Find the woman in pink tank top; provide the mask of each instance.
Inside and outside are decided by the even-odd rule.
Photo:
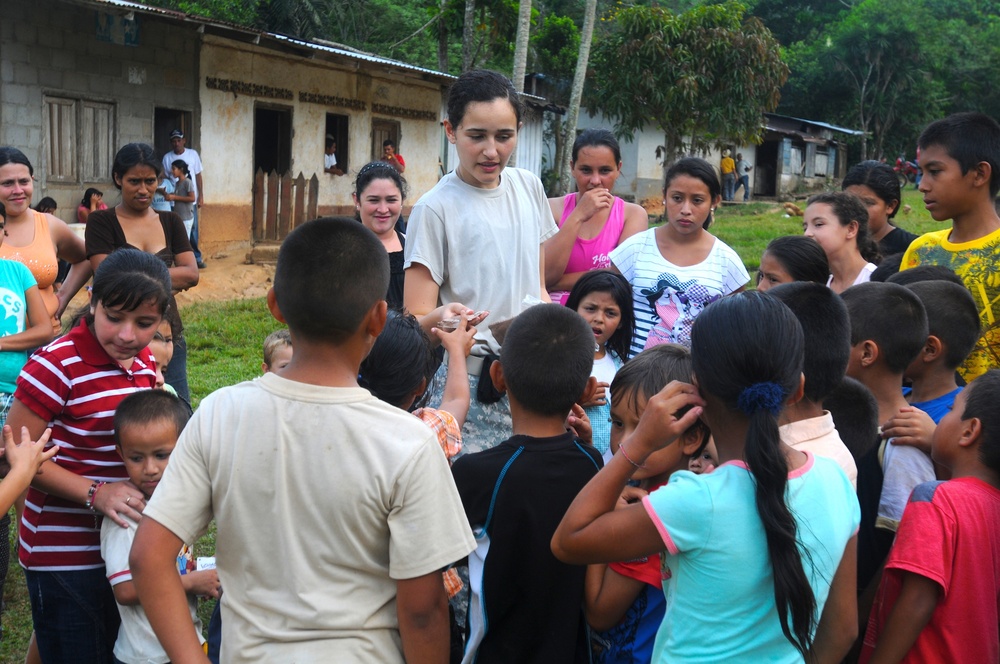
[[[641,206],[626,202],[611,193],[621,170],[620,146],[611,131],[605,129],[589,129],[580,134],[573,146],[571,166],[578,192],[548,200],[553,216],[560,229],[557,234],[544,243],[546,285],[553,302],[564,304],[569,292],[582,274],[592,270],[610,267],[610,254],[625,238],[648,229],[648,215]]]
[[[61,220],[49,214],[37,212],[30,208],[34,183],[32,165],[22,151],[12,147],[0,147],[0,198],[7,210],[6,238],[0,249],[0,258],[18,261],[26,265],[36,279],[43,301],[52,320],[54,334],[61,334],[60,318],[67,305],[80,288],[91,278],[92,270],[87,260],[83,239],[78,236]],[[72,269],[57,294],[52,287],[58,272],[58,258],[71,263]]]

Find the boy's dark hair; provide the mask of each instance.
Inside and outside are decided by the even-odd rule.
[[[840,297],[825,285],[808,282],[794,282],[776,286],[767,291],[768,295],[774,296],[791,309],[802,326],[805,342],[803,369],[805,380],[804,394],[806,398],[819,404],[841,381],[845,374],[850,355],[851,327],[847,309]]]
[[[951,158],[958,162],[963,175],[980,162],[987,162],[991,168],[991,176],[989,190],[991,199],[996,197],[1000,187],[1000,125],[988,115],[977,112],[954,113],[945,118],[933,122],[924,129],[918,140],[918,146],[922,151],[933,145],[941,146]]]
[[[879,436],[878,405],[874,396],[864,384],[850,377],[845,376],[841,383],[830,392],[823,401],[823,408],[830,412],[836,429],[842,441],[848,449],[857,465],[875,443]]]
[[[571,161],[575,163],[577,161],[580,149],[587,147],[607,147],[612,151],[615,163],[620,164],[622,160],[621,157],[620,145],[617,139],[611,131],[605,128],[589,128],[580,133],[573,144],[571,156]]]
[[[509,393],[523,408],[533,413],[545,416],[565,416],[583,394],[592,371],[594,355],[594,337],[590,328],[576,312],[556,304],[535,305],[515,317],[508,330],[500,354],[500,361]]]
[[[286,328],[281,328],[269,334],[265,339],[263,345],[263,360],[264,364],[271,366],[274,354],[280,347],[292,347],[292,343],[289,330]]]
[[[592,270],[581,276],[571,290],[565,303],[566,307],[574,311],[578,311],[580,303],[589,293],[602,292],[610,294],[620,309],[621,319],[618,329],[611,336],[606,343],[606,347],[614,352],[623,361],[629,358],[635,327],[634,305],[631,289],[626,279],[620,274],[607,270]]]
[[[395,150],[396,146],[396,145],[394,141],[390,138],[383,140],[382,147],[384,147],[382,148],[392,146]]]
[[[389,282],[389,258],[382,244],[372,232],[354,219],[343,217],[316,219],[299,226],[287,236],[280,249],[274,280],[275,297],[282,316],[296,336],[311,340],[341,343],[355,333],[372,306],[385,298]]]
[[[163,420],[170,420],[175,424],[177,437],[189,421],[190,412],[187,405],[179,398],[170,393],[163,390],[143,390],[132,394],[123,399],[116,408],[114,416],[114,437],[116,445],[121,447],[121,432],[129,426],[148,424]]]
[[[511,105],[515,113],[517,125],[520,125],[524,109],[521,99],[510,80],[502,74],[489,70],[480,69],[465,72],[455,82],[450,89],[447,106],[448,120],[452,127],[457,129],[463,119],[469,104],[479,102],[491,102],[497,99],[506,99]]]
[[[926,311],[919,298],[911,291],[897,284],[870,282],[850,287],[841,294],[849,313],[850,319],[852,347],[866,340],[874,340],[888,369],[893,373],[902,374],[906,368],[918,355],[928,338],[928,327]]]
[[[899,252],[882,258],[875,270],[873,270],[868,281],[877,282],[895,281],[893,277],[900,273],[901,264],[904,253]]]
[[[405,408],[422,382],[431,380],[437,363],[428,338],[416,318],[408,313],[394,310],[389,312],[387,322],[368,355],[360,365],[359,385],[369,390],[376,398],[399,408]]]
[[[116,153],[112,167],[113,182],[120,191],[122,186],[119,182],[130,169],[136,166],[145,166],[151,168],[159,178],[162,174],[162,162],[157,158],[151,145],[136,142],[127,144]]]
[[[980,419],[982,431],[979,446],[979,460],[986,466],[995,472],[1000,472],[1000,409],[996,406],[1000,397],[1000,369],[993,369],[977,378],[965,388],[966,394],[966,402],[962,416],[963,420],[974,418]]]
[[[830,274],[828,259],[822,248],[814,239],[799,235],[777,237],[770,241],[764,252],[777,260],[795,281],[806,281],[826,285]]]
[[[906,287],[916,294],[924,305],[928,321],[929,335],[935,336],[943,343],[945,352],[944,361],[946,367],[955,370],[964,362],[980,337],[980,319],[976,303],[972,295],[964,286],[945,281],[922,281],[910,284]]]
[[[834,215],[839,221],[841,225],[847,227],[852,220],[858,224],[858,231],[855,239],[860,254],[866,261],[877,264],[881,258],[877,243],[872,239],[868,224],[868,214],[866,206],[857,196],[846,192],[824,192],[812,196],[807,199],[807,206],[819,203],[829,205]]]
[[[905,286],[919,282],[930,281],[946,281],[964,287],[964,283],[961,278],[951,269],[943,265],[920,265],[907,270],[900,271],[886,279],[885,281]]]

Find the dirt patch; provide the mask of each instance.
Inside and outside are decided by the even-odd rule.
[[[194,302],[257,298],[264,297],[272,284],[274,273],[274,265],[246,264],[246,253],[235,252],[231,254],[220,253],[209,257],[206,262],[207,268],[200,270],[200,279],[197,286],[177,295],[178,305],[183,306]]]

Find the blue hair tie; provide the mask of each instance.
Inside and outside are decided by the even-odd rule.
[[[737,400],[737,406],[745,415],[750,416],[762,409],[769,411],[773,415],[778,415],[782,409],[785,396],[782,387],[776,383],[768,381],[753,384],[742,391]]]

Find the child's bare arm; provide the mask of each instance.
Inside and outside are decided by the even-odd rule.
[[[407,662],[447,662],[449,654],[449,623],[447,598],[440,572],[433,572],[424,576],[397,581],[397,614],[404,657]]]
[[[46,429],[37,441],[33,441],[27,429],[21,428],[21,444],[15,444],[11,427],[6,424],[3,428],[3,456],[10,469],[0,485],[0,511],[7,512],[21,493],[26,490],[44,463],[53,457],[58,451],[58,447],[54,445],[46,451],[45,447],[49,440],[51,429]]]
[[[672,442],[691,426],[701,414],[703,402],[693,386],[675,381],[669,384],[659,393],[650,398],[635,431],[627,437],[609,463],[584,487],[571,504],[554,534],[551,543],[552,551],[557,558],[571,564],[587,564],[635,558],[662,550],[665,544],[642,504],[634,504],[622,509],[615,509],[626,482],[653,452]],[[681,417],[676,417],[676,413],[686,406],[694,406]]]
[[[175,555],[184,543],[175,534],[149,516],[141,520],[134,540],[129,558],[129,564],[140,600],[145,598],[143,605],[148,619],[156,635],[172,662],[185,664],[191,662],[205,663],[209,661],[203,651],[196,633],[191,627],[189,607],[180,576],[177,572]]]
[[[140,604],[139,598],[134,585],[133,581],[124,581],[113,586],[112,587],[116,602],[121,605],[126,606],[132,606]]]
[[[27,325],[24,331],[0,338],[0,350],[7,351],[20,351],[34,349],[51,341],[53,337],[52,323],[39,290],[37,286],[33,286],[24,291],[25,303],[27,307]]]
[[[872,664],[884,664],[898,662],[909,652],[920,633],[930,619],[941,595],[941,586],[931,579],[910,572],[902,572],[902,586],[898,597],[889,615],[870,662]]]
[[[463,426],[470,406],[470,390],[466,359],[473,345],[476,328],[471,326],[466,327],[461,322],[458,328],[450,332],[441,330],[436,327],[432,328],[432,336],[438,339],[449,355],[446,381],[440,409],[446,411],[454,416],[460,429]]]
[[[819,622],[814,640],[807,659],[810,664],[835,664],[842,661],[857,637],[858,631],[858,606],[856,592],[857,548],[857,535],[849,540],[831,585],[829,594]]]
[[[221,586],[216,569],[206,569],[208,570],[192,571],[182,575],[181,578],[182,585],[187,595],[214,598],[220,597]]]
[[[584,606],[586,619],[591,628],[603,632],[609,630],[619,623],[628,610],[639,596],[643,588],[644,582],[621,575],[605,564],[588,565],[585,584],[585,602]]]

